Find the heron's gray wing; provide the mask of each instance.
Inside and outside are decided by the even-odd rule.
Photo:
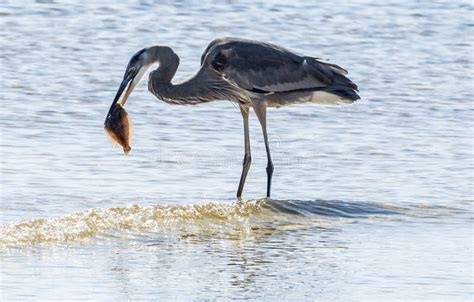
[[[211,49],[218,44],[223,42],[225,40],[223,39],[216,39],[211,42],[210,43],[206,48],[201,56],[201,60],[200,62],[202,66],[206,58],[210,52]]]
[[[302,56],[296,54],[283,48],[271,44],[240,41],[226,43],[222,45],[215,44],[208,47],[209,62],[212,67],[223,75],[226,80],[239,87],[249,91],[265,93],[278,92],[324,88],[342,82],[356,90],[355,85],[343,75],[347,72],[337,65],[322,62],[315,58]]]

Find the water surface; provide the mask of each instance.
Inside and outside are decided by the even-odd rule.
[[[0,7],[1,78],[0,147],[1,162],[0,293],[1,300],[190,300],[227,300],[232,299],[308,301],[389,300],[468,301],[473,299],[473,98],[473,6],[470,1],[384,2],[295,1],[281,4],[276,1],[203,2],[185,1],[88,1],[80,3],[66,1],[5,1]],[[158,44],[171,46],[182,59],[175,81],[187,79],[198,70],[200,55],[210,41],[225,35],[270,41],[304,54],[325,58],[348,69],[352,80],[360,86],[362,100],[350,106],[299,105],[269,111],[267,119],[275,167],[272,200],[259,199],[265,195],[265,149],[255,116],[250,117],[253,159],[242,202],[235,199],[243,154],[242,122],[238,108],[226,101],[197,106],[181,107],[164,104],[147,92],[145,83],[138,87],[126,105],[134,126],[132,151],[128,157],[106,139],[102,124],[131,54],[145,46]]]

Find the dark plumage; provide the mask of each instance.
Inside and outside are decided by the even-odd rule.
[[[253,93],[286,93],[306,91],[327,91],[348,99],[354,101],[360,98],[357,94],[357,86],[345,76],[347,71],[337,65],[320,61],[316,58],[300,55],[275,45],[247,40],[226,38],[211,42],[201,58],[201,66],[211,66],[227,80],[238,87]]]

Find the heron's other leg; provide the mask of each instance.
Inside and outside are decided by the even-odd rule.
[[[264,139],[267,157],[267,166],[266,170],[267,174],[267,198],[270,197],[271,189],[272,176],[274,168],[271,157],[266,127],[266,102],[262,101],[255,101],[252,103],[255,112],[258,118],[262,128]]]
[[[245,182],[251,163],[251,152],[250,148],[249,129],[248,119],[249,115],[249,107],[244,106],[240,105],[240,110],[243,118],[244,134],[245,153],[243,161],[243,167],[241,176],[237,193],[237,198],[241,198],[242,193]]]

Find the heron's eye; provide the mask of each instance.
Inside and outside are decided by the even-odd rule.
[[[130,72],[135,72],[136,68],[134,65],[132,68],[131,66]]]

